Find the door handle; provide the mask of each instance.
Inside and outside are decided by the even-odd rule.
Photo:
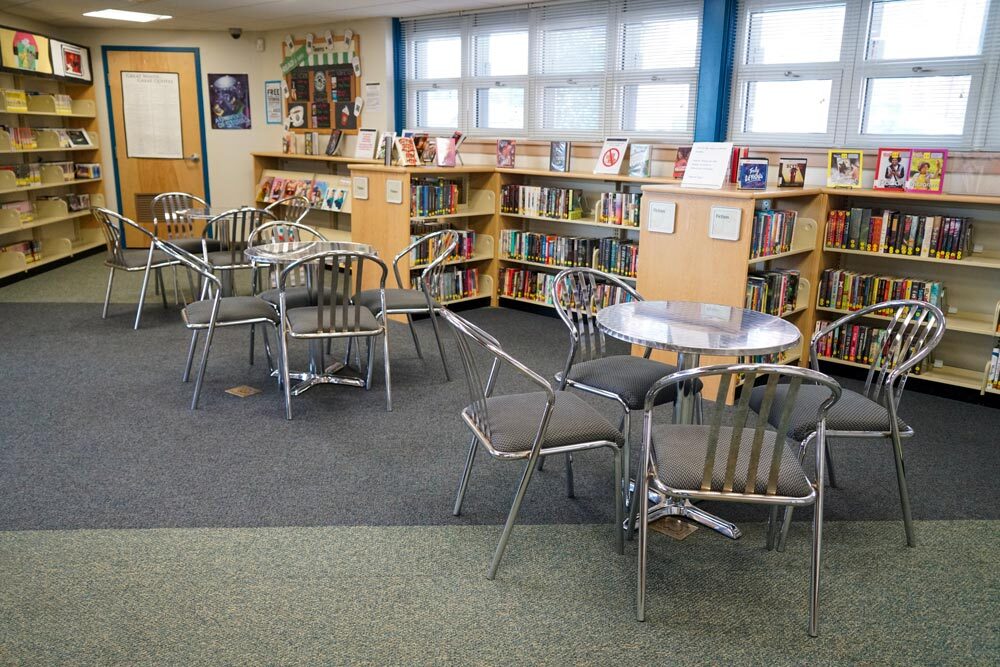
[[[193,153],[192,154],[184,158],[193,162],[197,162],[200,161],[200,155]]]

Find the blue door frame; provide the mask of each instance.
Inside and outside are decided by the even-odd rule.
[[[115,182],[115,190],[117,209],[120,213],[122,204],[121,188],[116,146],[117,140],[114,129],[115,125],[111,91],[108,69],[108,53],[116,51],[139,52],[179,52],[190,53],[194,54],[198,112],[199,116],[201,151],[200,150],[204,187],[205,200],[211,202],[206,131],[204,108],[204,96],[201,78],[200,49],[196,47],[156,47],[103,45],[102,50],[102,59],[105,84],[106,100],[110,124],[109,131],[111,139],[111,150]]]

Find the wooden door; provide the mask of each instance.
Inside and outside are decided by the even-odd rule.
[[[207,186],[204,166],[205,154],[203,122],[199,89],[199,66],[197,53],[193,51],[175,50],[130,50],[106,50],[106,81],[110,91],[113,122],[111,128],[119,186],[121,213],[151,229],[152,218],[148,207],[152,197],[162,192],[177,191],[190,193],[206,199]],[[125,129],[122,72],[147,72],[176,74],[179,94],[182,148],[181,157],[130,157]],[[126,240],[130,247],[149,246],[141,234],[127,229]]]

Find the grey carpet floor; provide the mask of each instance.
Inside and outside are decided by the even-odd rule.
[[[796,522],[786,555],[763,551],[759,508],[707,507],[739,522],[748,535],[734,544],[702,529],[681,543],[656,534],[651,541],[650,620],[634,623],[635,546],[619,557],[611,551],[611,466],[603,451],[576,458],[577,497],[565,497],[563,463],[553,459],[533,481],[499,579],[488,583],[484,573],[522,467],[479,457],[462,517],[449,513],[469,438],[457,415],[468,396],[449,344],[453,382],[445,382],[427,321],[417,323],[427,360],[417,359],[405,327],[391,330],[394,412],[385,413],[381,379],[370,392],[324,385],[294,399],[295,420],[284,420],[279,393],[258,352],[257,365],[248,366],[246,330],[221,331],[215,341],[200,411],[188,411],[192,385],[179,382],[188,339],[175,308],[165,310],[151,297],[140,332],[131,330],[137,276],[119,276],[110,319],[99,319],[105,276],[98,258],[88,258],[0,290],[4,412],[0,444],[0,664],[611,664],[995,664],[998,654],[998,487],[1000,411],[908,390],[901,413],[918,432],[905,448],[920,547],[905,548],[889,447],[862,441],[834,442],[841,488],[828,490],[823,636],[817,641],[805,637],[808,523]],[[549,378],[561,366],[567,340],[559,320],[507,309],[481,308],[464,314],[494,334],[514,355]],[[245,383],[263,392],[241,400],[224,390]],[[529,386],[506,373],[499,391],[522,391]],[[297,349],[292,365],[304,364],[305,349]],[[609,403],[587,399],[613,417]]]

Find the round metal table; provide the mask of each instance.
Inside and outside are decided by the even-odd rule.
[[[596,320],[599,328],[608,335],[624,341],[652,348],[676,352],[678,371],[698,367],[702,354],[726,357],[752,356],[779,353],[800,344],[801,336],[798,328],[781,318],[746,309],[708,303],[676,301],[635,301],[608,306],[599,311]],[[665,516],[683,516],[735,539],[741,536],[739,528],[732,523],[703,511],[687,502],[657,499],[659,503],[649,521]],[[691,387],[683,387],[678,393],[674,406],[674,423],[694,423],[695,403],[699,398]]]

